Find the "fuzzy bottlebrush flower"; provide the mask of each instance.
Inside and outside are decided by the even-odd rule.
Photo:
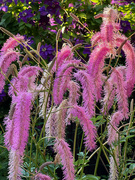
[[[109,49],[107,45],[108,44],[102,44],[98,46],[93,50],[93,51],[90,56],[90,58],[88,64],[87,71],[91,78],[91,80],[92,80],[95,87],[95,93],[96,99],[97,101],[101,99],[102,82],[101,76],[103,67],[104,66],[104,62],[105,56],[109,53]]]
[[[76,66],[80,64],[80,61],[76,60],[71,60],[73,61],[67,61],[59,67],[58,71],[57,72],[56,77],[54,81],[53,91],[54,103],[57,105],[61,103],[63,98],[63,96],[67,89],[67,85],[68,83],[71,79],[71,75],[72,71]]]
[[[19,35],[14,36],[14,38],[11,37],[8,39],[7,40],[4,44],[1,50],[0,49],[1,53],[1,54],[5,54],[6,53],[8,49],[12,49],[13,50],[17,45],[18,47],[19,43],[18,41],[23,42],[24,40],[24,36],[22,36],[18,34]]]
[[[122,112],[121,113],[123,114],[123,117],[127,119],[128,117],[128,100],[126,88],[123,75],[122,72],[117,70],[118,69],[113,69],[113,71],[111,75],[111,77],[113,80],[113,82],[116,88],[116,94],[118,105],[118,110]]]
[[[79,85],[75,82],[74,81],[70,81],[68,84],[69,95],[68,100],[68,106],[77,105],[77,101],[79,100],[79,93],[78,93],[80,89]],[[71,108],[70,107],[67,111],[67,113],[66,124],[70,124],[70,120],[72,120]]]
[[[18,150],[11,149],[9,153],[9,177],[8,175],[9,180],[21,180],[21,176],[20,178],[21,174],[21,169],[22,171],[21,166],[23,162],[21,158],[23,157],[20,156],[20,152],[19,154]]]
[[[51,136],[56,137],[57,137],[58,133],[57,135],[57,126],[58,122],[57,119],[58,121],[57,116],[55,111],[58,109],[55,107],[53,107],[51,111],[51,114],[48,110],[48,114],[50,114],[47,120],[45,128],[46,138],[47,136],[49,140]]]
[[[105,96],[104,97],[101,101],[103,105],[102,112],[106,113],[105,114],[109,111],[112,106],[113,105],[116,92],[115,87],[113,85],[113,78],[112,80],[111,78],[107,80],[104,87],[104,92]]]
[[[93,35],[91,39],[92,45],[93,47],[99,43],[99,41],[100,43],[102,39],[101,32],[97,32],[97,33]]]
[[[44,174],[40,173],[39,173],[35,176],[34,180],[50,180],[52,179],[48,176]]]
[[[118,146],[114,147],[114,157],[110,156],[110,168],[109,172],[110,170],[109,179],[107,180],[117,180],[118,178],[118,172],[116,164],[116,162],[118,166],[119,164],[118,150]],[[115,161],[114,159],[115,157]]]
[[[70,150],[69,146],[65,141],[64,139],[60,139],[56,138],[56,143],[55,141],[54,148],[56,152],[57,152],[61,159],[61,162],[63,166],[62,168],[63,170],[64,178],[62,179],[67,180],[74,180],[75,178],[75,174],[74,176],[75,172],[73,162],[73,157]]]
[[[85,109],[82,107],[80,107],[76,105],[72,107],[71,113],[72,113],[74,117],[78,117],[80,121],[80,123],[85,134],[85,144],[88,150],[90,150],[90,151],[96,148],[95,140],[96,136],[96,130],[95,126],[94,126],[92,121],[90,120],[85,112]]]
[[[20,167],[22,164],[22,160],[25,148],[28,138],[29,133],[28,133],[30,125],[30,112],[31,106],[32,94],[27,92],[23,92],[25,93],[20,93],[19,96],[14,97],[14,99],[15,100],[11,101],[15,103],[14,112],[12,112],[12,117],[7,117],[5,120],[6,127],[5,140],[5,144],[9,150],[10,151],[9,162],[9,178],[10,180],[17,179],[21,179],[20,176]]]
[[[58,52],[58,56],[53,68],[53,71],[56,71],[58,66],[59,68],[64,62],[68,60],[72,60],[73,58],[73,52],[72,52],[70,47],[69,46],[65,46],[60,50],[62,51]]]
[[[90,75],[86,72],[81,70],[79,71],[78,72],[74,74],[74,77],[81,83],[83,91],[82,96],[83,94],[83,104],[86,112],[89,118],[91,118],[94,114],[94,94],[93,96],[94,92],[94,85],[92,80],[91,82],[91,78]]]
[[[23,92],[25,93],[20,93],[18,97],[17,95],[13,101],[16,105],[15,106],[14,112],[11,121],[9,117],[5,120],[6,128],[5,139],[5,143],[8,147],[12,149],[19,150],[20,155],[23,155],[24,149],[27,141],[28,135],[29,126],[30,122],[30,112],[31,106],[32,94],[27,92]],[[10,133],[9,132],[12,128],[12,132]],[[9,136],[10,135],[10,138]]]
[[[21,91],[22,92],[27,91],[34,92],[35,88],[36,90],[36,85],[34,83],[36,77],[39,73],[40,70],[42,73],[42,69],[40,67],[34,66],[24,66],[19,72],[17,77],[15,77],[12,81],[13,86],[10,86],[8,94],[11,96],[15,94],[13,93],[16,92],[16,94],[17,93]],[[16,89],[19,91],[17,92],[16,91]],[[15,90],[14,87],[16,88]]]
[[[122,113],[119,111],[118,111],[114,113],[111,118],[110,123],[108,126],[108,144],[112,144],[116,139],[117,141],[117,128],[120,122],[121,121],[122,121],[124,117]]]
[[[57,130],[57,134],[58,138],[64,138],[65,136],[65,128],[66,126],[65,121],[67,112],[67,108],[66,108],[68,104],[67,99],[63,100],[57,110],[59,111],[56,113],[57,123],[57,128],[56,126]]]
[[[9,67],[12,62],[18,60],[19,59],[19,55],[20,55],[18,52],[11,50],[6,53],[0,56],[0,70],[3,72],[1,73],[0,71],[0,92],[1,92],[4,87],[5,83],[5,77],[2,73],[3,73],[5,74],[7,71]]]
[[[109,54],[110,53],[114,57],[116,54],[115,45],[116,47],[116,35],[119,29],[120,29],[120,25],[119,24],[115,22],[118,16],[118,14],[117,10],[109,7],[105,8],[104,9],[103,14],[99,14],[95,16],[96,19],[100,17],[102,17],[103,21],[103,23],[101,25],[101,31],[95,34],[92,38],[92,44],[93,46],[97,44],[95,43],[99,43],[103,44],[106,43],[108,46],[110,50]]]
[[[127,95],[130,96],[132,92],[135,82],[135,70],[134,72],[135,66],[135,54],[134,47],[132,47],[131,43],[128,41],[125,40],[127,40],[127,38],[123,35],[119,36],[118,35],[116,41],[118,48],[124,41],[126,41],[125,44],[123,45],[122,49],[124,52],[126,56],[126,70],[127,68],[126,72],[127,71],[126,75],[127,91]]]

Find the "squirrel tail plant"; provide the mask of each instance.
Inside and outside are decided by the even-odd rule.
[[[101,17],[103,21],[101,25],[100,32],[98,32],[91,38],[94,48],[87,63],[83,63],[74,57],[74,52],[79,46],[71,47],[67,45],[61,49],[53,60],[48,66],[48,70],[44,68],[43,77],[41,80],[37,79],[38,73],[43,71],[43,67],[35,66],[28,66],[20,67],[18,74],[10,81],[11,85],[9,89],[9,94],[12,99],[9,115],[5,119],[6,130],[5,135],[5,144],[10,153],[9,154],[9,179],[21,179],[21,167],[23,164],[24,151],[28,140],[30,125],[30,116],[32,105],[35,99],[39,97],[39,111],[44,120],[44,124],[39,138],[44,138],[43,135],[55,138],[54,145],[54,150],[58,155],[63,167],[62,167],[65,180],[71,180],[75,179],[75,171],[73,163],[73,158],[70,146],[66,141],[66,125],[70,124],[70,121],[74,122],[79,121],[84,133],[84,142],[87,150],[94,151],[97,146],[95,140],[100,141],[96,127],[100,127],[101,123],[97,124],[93,119],[96,115],[97,102],[101,103],[102,106],[100,111],[105,118],[111,120],[106,123],[106,128],[108,125],[108,144],[113,147],[113,143],[117,140],[117,130],[119,125],[122,120],[128,119],[129,115],[128,98],[132,93],[135,82],[135,51],[127,37],[120,34],[120,26],[117,22],[118,14],[117,10],[111,7],[104,8],[103,14],[96,15],[95,18]],[[3,88],[5,79],[9,79],[5,75],[11,63],[19,59],[20,53],[14,48],[20,43],[21,44],[25,39],[21,36],[17,35],[9,38],[2,48],[0,55],[0,92]],[[117,66],[121,49],[126,53],[125,66]],[[115,180],[116,165],[111,156],[111,161],[114,165],[109,169],[114,172],[110,174],[110,178],[113,176]],[[109,113],[115,102],[115,108],[111,116]],[[35,178],[45,177],[41,172]],[[106,59],[110,59],[109,65],[105,64]],[[114,67],[111,66],[111,62],[115,63]],[[103,68],[107,69],[106,74]],[[117,171],[117,178],[119,175]]]

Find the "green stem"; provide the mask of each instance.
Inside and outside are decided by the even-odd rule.
[[[100,149],[100,147],[98,148],[91,154],[87,160],[88,161],[83,164],[86,165],[90,160]],[[77,175],[81,172],[82,168],[82,167],[78,170]],[[107,140],[103,145],[105,145],[109,142]]]
[[[96,164],[94,172],[95,177],[96,176],[99,163],[99,161],[101,153],[102,147],[100,143],[100,148],[98,154],[97,161],[96,159]]]
[[[73,155],[75,161],[75,155],[76,145],[77,133],[78,128],[79,124],[77,121],[76,125],[74,137],[74,141],[73,150]]]
[[[133,104],[133,98],[131,101],[130,107],[130,111],[131,115],[130,116],[130,120],[128,128],[126,135],[126,137],[129,135],[130,129],[131,128],[134,115]],[[124,145],[124,164],[125,166],[126,158],[127,146],[128,142],[128,138],[127,137]]]
[[[82,178],[84,169],[86,156],[86,149],[85,147],[85,152],[83,160],[82,168],[81,172],[80,179]]]

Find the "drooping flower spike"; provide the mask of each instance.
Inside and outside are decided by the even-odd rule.
[[[75,178],[75,172],[73,164],[73,157],[70,149],[68,144],[66,143],[64,139],[60,139],[56,138],[56,143],[55,141],[54,148],[56,152],[57,152],[61,159],[61,164],[62,162],[63,168],[62,166],[64,176],[63,180],[74,180]]]
[[[67,88],[67,85],[70,80],[71,80],[72,74],[71,74],[73,69],[78,65],[80,64],[80,61],[76,60],[71,60],[73,61],[67,61],[59,67],[58,72],[57,70],[55,81],[54,79],[53,93],[54,103],[57,105],[61,103],[63,98],[63,96]]]
[[[11,37],[8,39],[7,40],[4,44],[1,50],[1,54],[4,54],[10,49],[14,50],[15,47],[19,45],[19,42],[23,42],[24,40],[24,36],[22,36],[18,34],[19,35],[14,36],[14,38]]]
[[[5,80],[6,80],[4,75],[3,74],[7,75],[6,74],[6,71],[7,73],[9,67],[11,63],[19,59],[20,53],[13,50],[10,50],[8,51],[4,54],[0,56],[0,93],[1,93],[3,89],[5,84]]]

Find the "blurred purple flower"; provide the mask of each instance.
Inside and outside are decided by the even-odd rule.
[[[57,17],[60,13],[59,11],[61,8],[58,1],[56,0],[50,0],[52,1],[45,0],[45,2],[44,3],[48,5],[47,8],[47,12],[48,10],[49,14],[53,15],[54,13]]]
[[[127,21],[123,21],[121,20],[120,22],[121,28],[123,31],[123,33],[125,33],[129,30],[131,30],[131,27],[129,22]]]
[[[34,41],[33,38],[34,40],[33,36],[29,37],[28,37],[25,35],[24,34],[25,40],[30,47],[33,43],[34,45]],[[29,51],[30,49],[30,48],[24,44],[27,48]],[[20,48],[23,49],[23,47],[24,46],[20,45]]]
[[[12,3],[11,2],[13,1],[11,0],[0,0],[0,4]]]
[[[3,88],[1,95],[0,93],[0,102],[2,102],[4,97],[6,96],[6,93],[5,93]]]
[[[50,25],[49,21],[49,17],[47,15],[45,16],[40,16],[39,25],[40,26],[44,27],[43,28],[43,29],[47,29],[45,28]]]
[[[48,13],[45,7],[46,6],[42,6],[39,10],[41,16],[46,16]]]
[[[8,6],[4,5],[6,6],[1,6],[0,8],[0,12],[1,11],[7,12],[8,10]]]
[[[80,43],[84,43],[84,40],[74,38],[75,45]]]
[[[86,44],[83,51],[83,55],[84,54],[90,55],[91,51],[91,44],[87,45]]]
[[[26,24],[28,20],[32,17],[33,17],[32,10],[31,9],[27,9],[19,13],[19,16],[18,20],[20,23],[21,19],[22,19]]]
[[[43,59],[48,59],[49,56],[49,60],[52,60],[53,56],[54,58],[54,54],[55,50],[51,47],[53,46],[49,45],[45,44],[46,45],[42,45],[40,48],[40,54]]]

